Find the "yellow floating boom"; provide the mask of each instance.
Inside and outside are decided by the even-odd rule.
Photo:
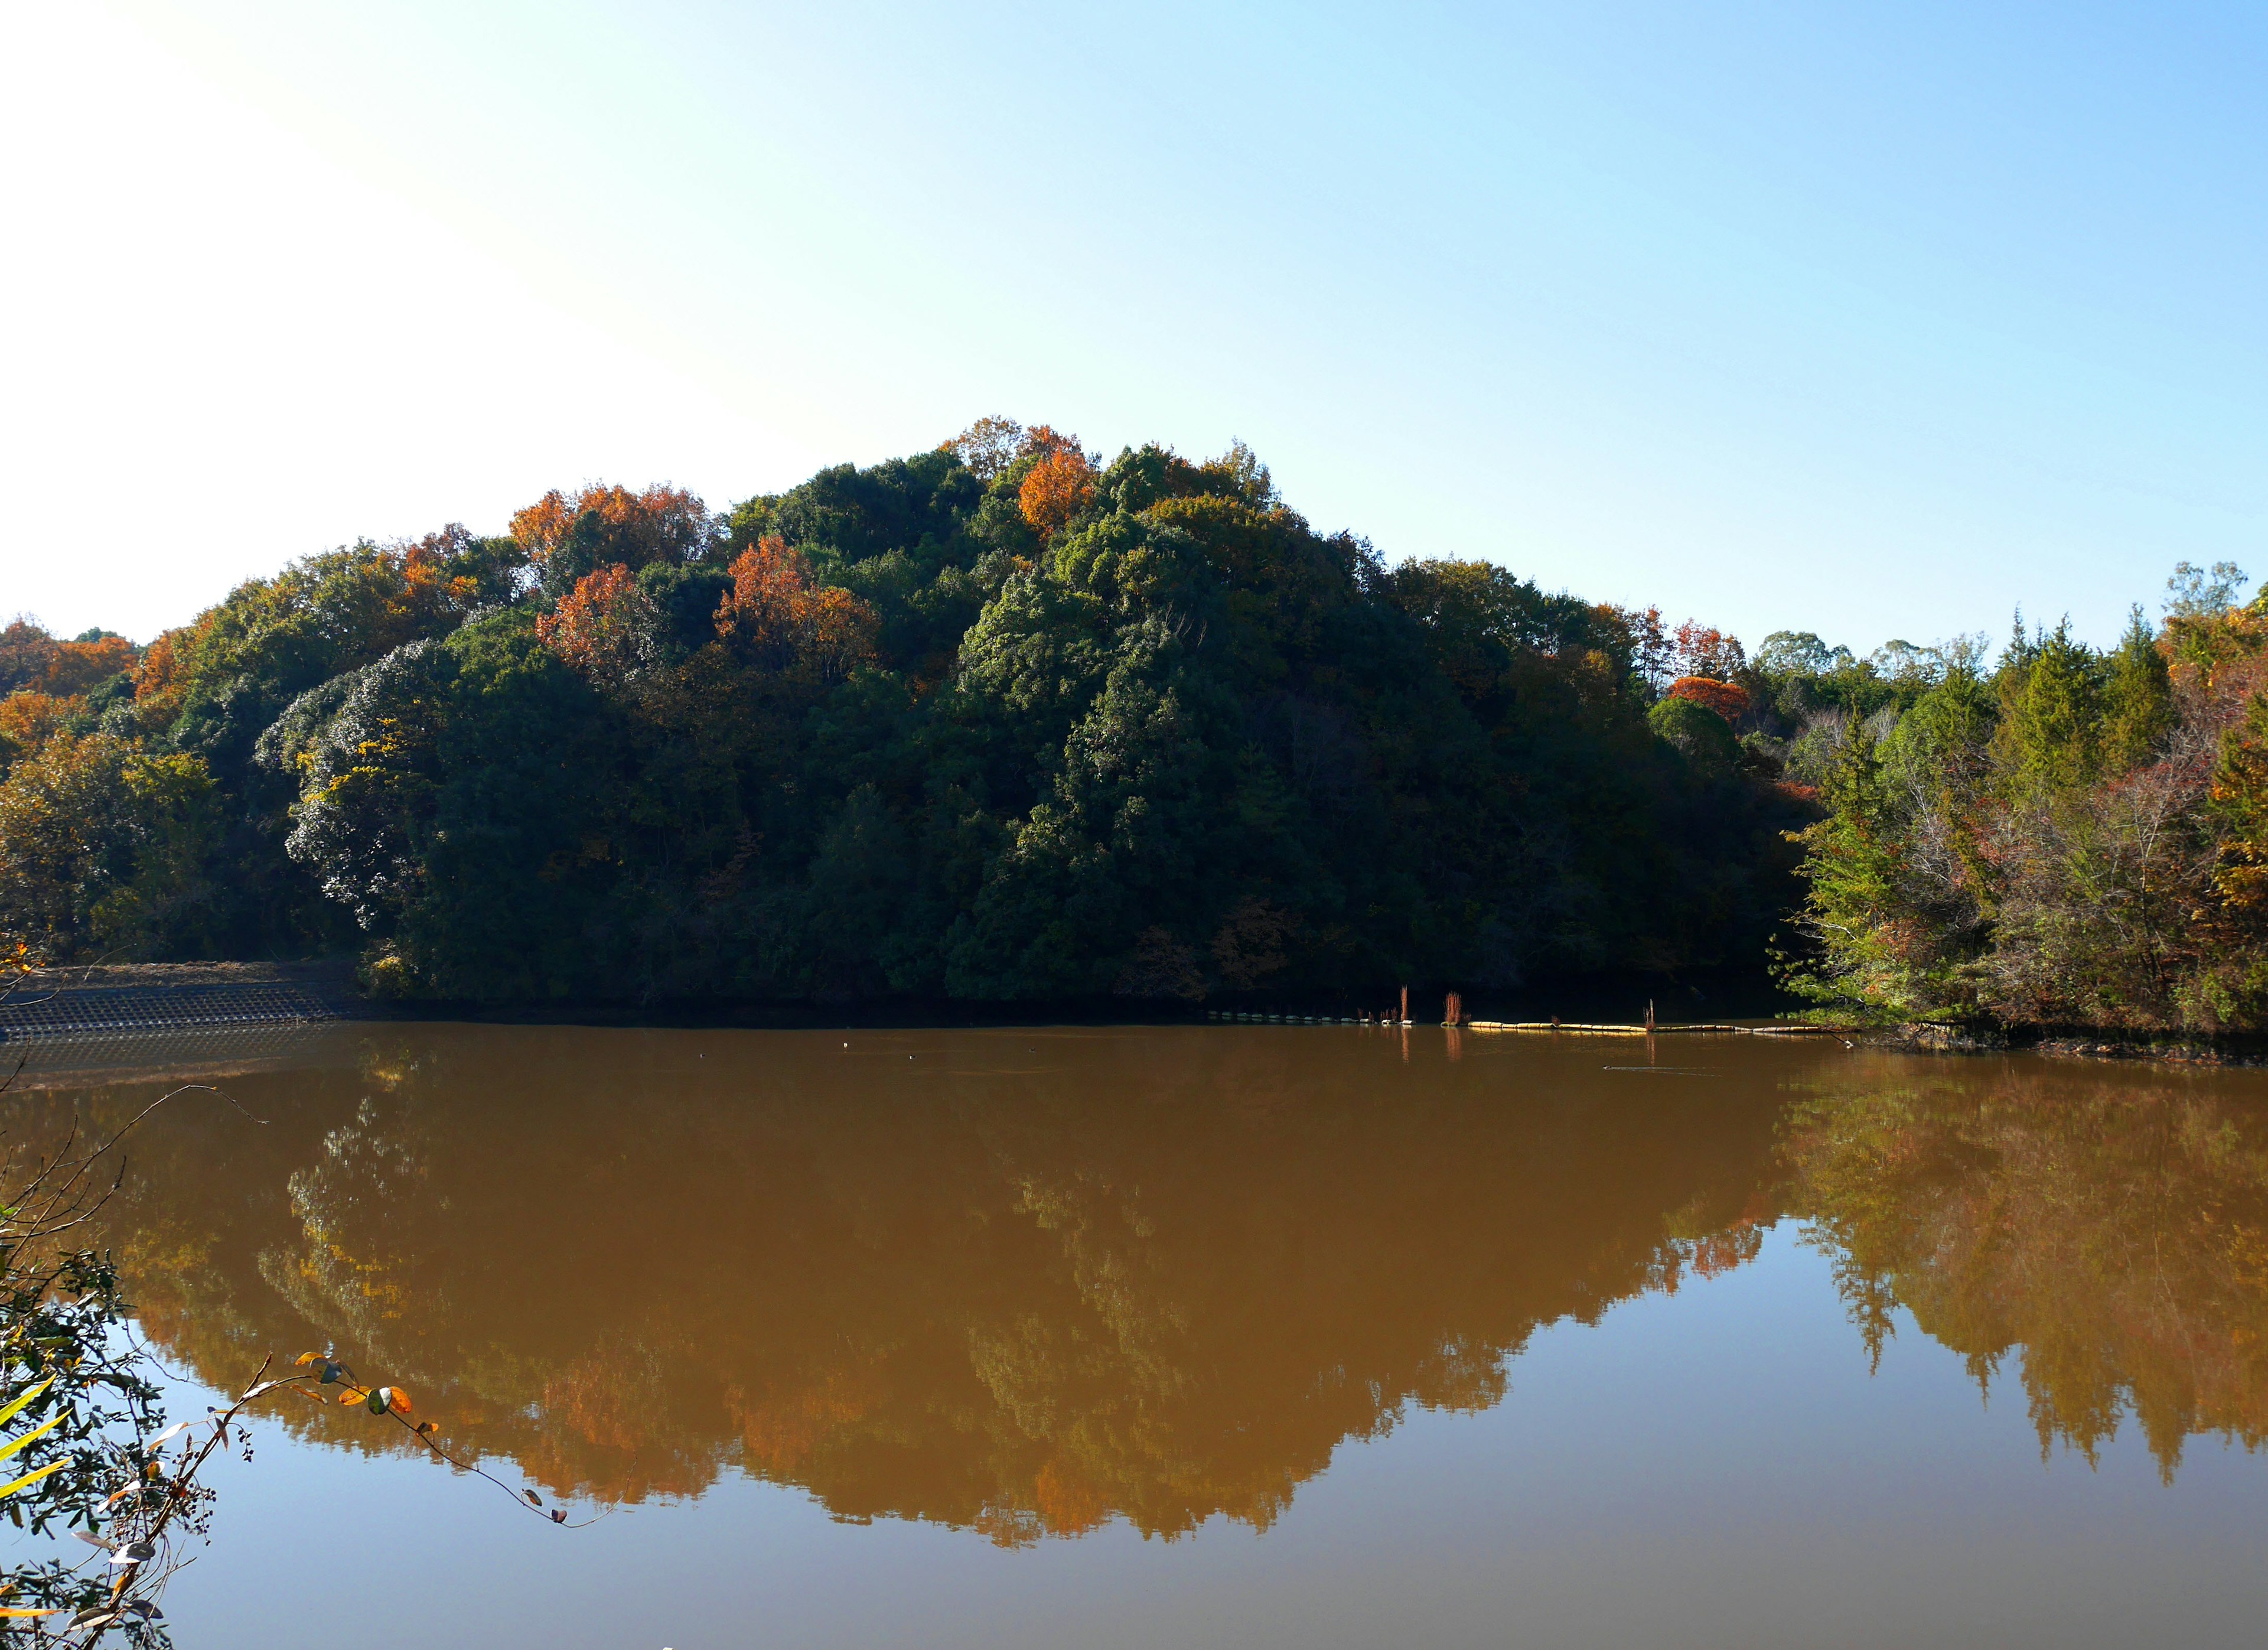
[[[1463,1028],[1476,1031],[1529,1034],[1563,1034],[1634,1036],[1705,1034],[1769,1035],[1773,1036],[1837,1035],[1849,1031],[1850,1028],[1804,1025],[1760,1027],[1719,1023],[1692,1023],[1658,1025],[1651,1029],[1643,1025],[1626,1025],[1473,1020]]]

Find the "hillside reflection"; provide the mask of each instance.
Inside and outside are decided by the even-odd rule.
[[[552,1491],[612,1502],[696,1493],[733,1469],[806,1488],[839,1516],[932,1518],[1019,1543],[1118,1518],[1168,1535],[1220,1514],[1264,1528],[1344,1440],[1384,1433],[1412,1405],[1484,1408],[1506,1396],[1505,1362],[1537,1329],[1754,1256],[1778,1168],[1774,1085],[1602,1079],[1595,1051],[1447,1057],[1438,1033],[1405,1064],[1396,1042],[1354,1030],[890,1034],[818,1035],[409,1027],[358,1032],[334,1066],[231,1083],[263,1126],[216,1106],[170,1108],[153,1120],[109,1226],[148,1331],[168,1356],[216,1386],[239,1382],[267,1352],[322,1345],[411,1389],[460,1447],[511,1458]],[[352,1449],[386,1447],[358,1418],[309,1411],[280,1418]],[[114,1113],[147,1097],[135,1088],[82,1102]]]
[[[2211,1433],[2255,1449],[2268,1435],[2268,1091],[2257,1072],[2211,1073],[1962,1060],[1874,1062],[1792,1109],[1786,1139],[1793,1210],[1815,1221],[1815,1239],[1836,1261],[1839,1285],[1868,1350],[1878,1359],[1896,1306],[1909,1309],[1923,1332],[1962,1354],[1986,1388],[2013,1365],[2045,1453],[2066,1444],[2093,1460],[2128,1413],[2136,1418],[2166,1479],[2172,1480],[2187,1437]]]

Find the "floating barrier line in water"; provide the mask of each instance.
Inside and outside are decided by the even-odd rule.
[[[1847,1035],[1863,1028],[1802,1024],[1757,1026],[1719,1023],[1699,1023],[1646,1026],[1535,1022],[1503,1022],[1476,1020],[1466,1023],[1464,1029],[1502,1033],[1621,1035],[1656,1035],[1705,1034],[1771,1036]]]
[[[1660,1025],[1566,1022],[1505,1022],[1479,1020],[1462,1021],[1452,1028],[1488,1033],[1630,1036],[1685,1035],[1756,1035],[1771,1037],[1848,1036],[1866,1028],[1851,1027],[1793,1023],[1759,1026],[1711,1022]],[[1411,1027],[1420,1022],[1388,1017],[1368,1020],[1345,1016],[1314,1016],[1229,1011],[1209,1011],[1206,1018],[1225,1023],[1341,1025],[1392,1028]]]
[[[1476,1020],[1467,1022],[1463,1029],[1496,1032],[1626,1035],[1696,1034],[1744,1035],[1752,1028],[1731,1024],[1704,1023],[1661,1025],[1650,1028],[1643,1025],[1629,1025],[1535,1022],[1504,1022]]]

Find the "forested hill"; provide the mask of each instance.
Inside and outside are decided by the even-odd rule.
[[[1103,463],[1054,432],[989,419],[940,449],[862,470],[843,465],[717,516],[684,492],[594,487],[533,504],[497,539],[449,527],[415,543],[356,546],[308,557],[141,648],[99,631],[64,642],[19,619],[0,641],[0,938],[35,961],[358,954],[375,988],[449,999],[1201,998],[1258,991],[1381,994],[1397,982],[1487,990],[1576,972],[1756,963],[1800,893],[1788,834],[1818,815],[1799,776],[1828,746],[1808,722],[1897,697],[1881,670],[1785,636],[1756,662],[1716,631],[1550,594],[1488,563],[1382,561],[1364,541],[1314,532],[1245,449],[1200,465],[1150,446]]]

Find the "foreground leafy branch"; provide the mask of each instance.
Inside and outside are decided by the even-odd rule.
[[[169,1580],[188,1563],[183,1537],[208,1536],[214,1492],[202,1477],[214,1455],[237,1447],[252,1455],[246,1418],[250,1407],[286,1390],[320,1405],[331,1393],[401,1427],[434,1458],[490,1480],[530,1514],[563,1526],[567,1516],[530,1491],[517,1491],[442,1444],[435,1421],[412,1419],[410,1396],[399,1386],[364,1386],[332,1352],[302,1353],[290,1373],[271,1378],[272,1353],[233,1400],[199,1420],[165,1425],[161,1393],[147,1374],[148,1354],[120,1330],[130,1314],[115,1264],[78,1235],[123,1182],[122,1140],[157,1109],[191,1091],[230,1097],[207,1084],[173,1088],[85,1150],[75,1122],[62,1145],[35,1157],[13,1145],[0,1159],[0,1515],[33,1536],[63,1530],[102,1555],[69,1565],[57,1558],[18,1567],[0,1591],[0,1643],[91,1646],[115,1633],[139,1650],[168,1645],[159,1599]]]

